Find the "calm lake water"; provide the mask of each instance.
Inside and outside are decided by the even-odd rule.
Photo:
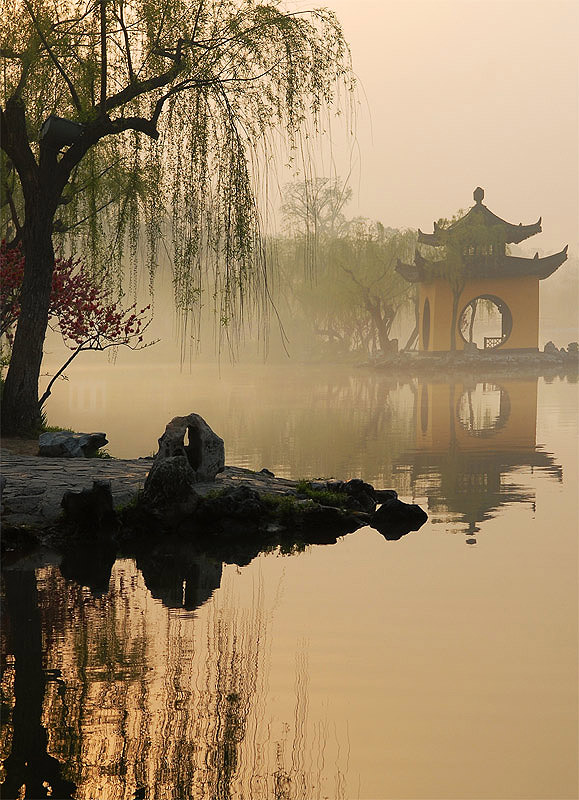
[[[391,542],[367,527],[329,546],[312,546],[294,555],[264,554],[245,566],[218,563],[186,551],[164,552],[162,564],[120,557],[113,566],[109,587],[98,593],[66,578],[50,555],[32,569],[8,564],[4,573],[4,726],[2,744],[6,797],[72,797],[85,800],[292,799],[336,798],[449,800],[576,799],[578,795],[578,621],[577,384],[558,379],[494,379],[398,382],[384,373],[310,367],[197,367],[182,373],[172,367],[136,368],[119,365],[99,370],[74,369],[70,383],[59,384],[48,409],[51,422],[81,430],[106,430],[111,454],[121,457],[149,456],[170,417],[196,411],[226,440],[226,462],[295,477],[360,477],[425,507],[430,518],[420,531]]]

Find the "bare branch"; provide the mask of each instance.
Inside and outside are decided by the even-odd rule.
[[[106,111],[108,112],[125,104],[144,94],[169,85],[178,75],[181,67],[183,40],[180,39],[177,46],[175,56],[172,56],[173,64],[168,70],[160,75],[153,77],[143,81],[135,81],[127,86],[122,90],[108,98],[106,102]]]
[[[18,240],[21,236],[22,227],[19,219],[17,209],[15,204],[12,192],[9,186],[5,182],[4,187],[8,203],[10,209],[12,222],[14,226],[16,233]]]
[[[195,40],[198,28],[200,18],[203,8],[204,0],[200,0],[197,11],[194,24],[192,37],[193,41]]]
[[[83,349],[83,345],[81,344],[75,349],[71,355],[57,371],[50,381],[46,389],[38,401],[39,405],[40,409],[50,396],[52,387],[56,381],[73,360]]]
[[[123,0],[120,0],[119,7],[119,13],[117,18],[121,27],[125,44],[127,65],[130,83],[134,82],[135,78],[132,61],[129,36],[128,33],[124,18],[124,4]]]
[[[340,264],[340,268],[345,272],[350,275],[352,279],[363,291],[367,291],[367,287],[366,287],[360,282],[351,269],[347,268]]]

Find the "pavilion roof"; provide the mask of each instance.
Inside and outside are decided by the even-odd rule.
[[[532,275],[542,280],[550,276],[567,258],[568,245],[558,253],[543,257],[539,257],[537,252],[534,258],[528,258],[511,256],[489,257],[464,257],[464,277],[471,278],[527,277]],[[445,278],[447,274],[446,261],[428,261],[416,250],[414,264],[407,264],[397,260],[396,271],[410,283],[426,282],[438,278]]]
[[[518,243],[542,231],[540,217],[536,223],[527,225],[510,223],[502,219],[489,210],[482,202],[484,195],[484,190],[477,186],[473,194],[475,205],[462,217],[445,228],[441,228],[435,221],[433,233],[425,233],[418,231],[418,243],[434,246],[441,246],[445,244],[449,233],[457,232],[468,226],[483,226],[489,228],[495,228],[498,234],[497,238],[507,243]]]

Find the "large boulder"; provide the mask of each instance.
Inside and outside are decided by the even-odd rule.
[[[218,473],[223,471],[225,464],[224,442],[210,427],[200,415],[192,413],[184,417],[175,417],[167,425],[164,433],[158,441],[159,449],[154,459],[153,468],[164,460],[177,457],[185,457],[191,469],[191,482],[213,482]],[[185,444],[185,436],[189,440]]]
[[[368,513],[373,513],[376,507],[375,490],[373,486],[359,479],[352,479],[343,484],[342,491],[349,495],[349,499],[347,503],[347,507],[353,510],[359,510]]]
[[[195,474],[185,455],[176,455],[169,457],[155,460],[144,484],[144,497],[148,503],[163,506],[169,504],[187,502],[194,494],[192,486],[195,481]]]
[[[39,440],[39,455],[48,457],[81,458],[93,457],[99,449],[109,443],[104,432],[77,433],[66,431],[47,432],[40,435]]]
[[[370,525],[377,530],[388,540],[397,540],[411,531],[416,531],[425,523],[428,517],[425,511],[416,504],[407,504],[392,496],[384,502],[371,517]]]
[[[198,414],[193,413],[184,417],[175,417],[167,425],[164,433],[158,441],[159,449],[154,458],[152,466],[144,485],[143,498],[148,506],[153,506],[173,524],[184,518],[189,517],[195,510],[199,499],[194,489],[195,484],[203,482],[212,482],[225,465],[224,442]]]

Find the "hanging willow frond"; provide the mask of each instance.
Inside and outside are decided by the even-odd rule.
[[[81,141],[62,149],[58,169],[67,175],[56,215],[55,236],[61,246],[84,257],[94,273],[114,286],[130,263],[133,273],[146,262],[152,286],[161,240],[170,255],[176,306],[186,313],[197,307],[203,295],[214,304],[216,314],[225,326],[239,321],[246,298],[263,302],[268,292],[256,197],[260,165],[267,163],[268,143],[283,133],[295,151],[301,130],[318,126],[322,110],[335,100],[338,83],[353,88],[348,49],[335,15],[327,10],[286,14],[278,0],[262,4],[249,0],[165,0],[107,0],[91,5],[82,0],[6,0],[0,51],[3,58],[2,104],[19,102],[25,110],[29,142],[36,160],[40,158],[39,131],[49,113],[84,125]],[[25,200],[17,185],[1,208],[1,235],[17,235],[14,225]]]

